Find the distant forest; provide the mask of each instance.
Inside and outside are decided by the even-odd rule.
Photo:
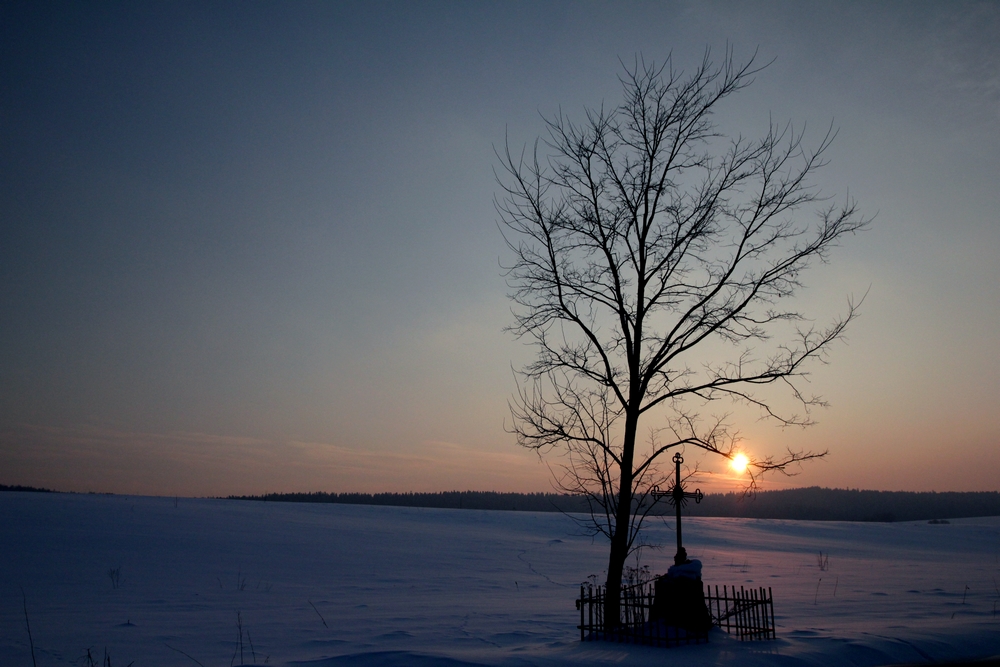
[[[790,490],[761,491],[747,497],[739,493],[706,494],[700,505],[690,501],[683,510],[685,516],[735,517],[777,519],[886,522],[928,520],[988,516],[1000,516],[1000,492],[892,492],[810,487]],[[232,499],[283,502],[305,502],[462,509],[586,512],[588,507],[583,497],[550,493],[509,493],[466,491],[435,493],[274,493],[257,496],[228,496]],[[673,514],[673,508],[662,502],[651,514]]]
[[[761,491],[747,497],[740,493],[706,494],[700,505],[690,501],[683,510],[685,516],[730,517],[775,519],[885,522],[931,520],[991,516],[1000,516],[1000,492],[895,492],[809,487],[789,490]],[[227,496],[232,500],[285,502],[328,503],[436,508],[579,513],[588,511],[585,499],[579,496],[550,493],[511,493],[468,491],[452,491],[435,493],[273,493],[255,496]],[[0,492],[54,492],[48,489],[17,485],[0,485]],[[674,508],[661,502],[650,514],[671,516]]]
[[[18,485],[6,485],[0,484],[0,492],[10,491],[13,492],[35,492],[50,493],[53,492],[49,489]]]

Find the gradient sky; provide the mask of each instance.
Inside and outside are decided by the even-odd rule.
[[[619,59],[663,60],[672,50],[677,66],[691,68],[706,47],[774,61],[748,90],[729,100],[717,117],[723,131],[759,135],[771,117],[803,124],[814,143],[831,123],[840,130],[818,183],[830,196],[850,193],[876,222],[808,276],[800,307],[822,324],[844,309],[848,296],[868,293],[861,315],[825,366],[813,367],[812,386],[832,403],[812,429],[782,431],[737,413],[747,450],[830,449],[828,460],[806,466],[798,477],[772,479],[764,488],[813,485],[894,490],[998,490],[1000,480],[1000,3],[123,3],[4,3],[0,9],[0,483],[126,493],[215,495],[275,491],[550,490],[548,469],[504,431],[512,374],[533,352],[501,330],[512,321],[499,264],[508,255],[496,225],[493,146],[531,142],[545,130],[541,117],[561,110],[578,119],[584,106],[619,102]],[[709,489],[734,488],[718,463],[705,461]]]

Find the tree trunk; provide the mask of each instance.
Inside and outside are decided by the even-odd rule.
[[[618,505],[616,514],[614,533],[612,537],[607,575],[604,614],[605,629],[612,629],[620,625],[621,619],[620,601],[623,570],[629,553],[629,537],[632,509],[633,487],[633,460],[635,439],[638,422],[638,414],[631,411],[627,414],[619,481]]]

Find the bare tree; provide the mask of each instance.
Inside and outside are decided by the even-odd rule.
[[[831,206],[810,182],[835,134],[829,130],[815,149],[807,149],[795,128],[771,124],[759,140],[720,135],[711,115],[721,101],[751,84],[759,68],[752,59],[740,66],[729,49],[720,65],[712,62],[709,51],[691,74],[639,60],[620,77],[625,99],[614,109],[587,109],[585,123],[575,124],[561,114],[547,120],[548,136],[529,150],[499,152],[501,196],[496,201],[503,233],[515,260],[506,270],[516,320],[510,331],[535,343],[538,358],[519,372],[519,390],[511,405],[518,444],[542,453],[562,456],[556,479],[561,488],[589,498],[592,530],[610,538],[606,619],[616,619],[625,559],[638,546],[642,521],[653,505],[649,489],[663,478],[656,465],[668,450],[686,446],[732,459],[737,438],[725,415],[702,419],[698,408],[722,398],[758,407],[765,417],[783,425],[808,425],[811,408],[824,402],[800,391],[808,360],[821,360],[857,312],[849,299],[847,313],[825,328],[815,328],[787,303],[801,286],[800,273],[816,260],[823,261],[842,237],[867,226],[852,200]],[[777,470],[826,453],[788,451],[784,456],[751,459],[754,473]],[[767,385],[784,385],[799,407],[790,412],[761,391]],[[799,209],[818,203],[817,217],[800,220]],[[650,421],[656,426],[638,451],[637,438]],[[698,359],[711,346],[713,359]]]

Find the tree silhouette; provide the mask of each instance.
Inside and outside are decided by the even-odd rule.
[[[511,151],[509,140],[498,153],[501,194],[496,201],[502,231],[514,258],[506,271],[515,320],[510,331],[533,342],[538,357],[518,373],[518,391],[510,405],[518,444],[560,459],[554,470],[559,488],[588,498],[591,530],[610,539],[605,619],[616,622],[624,562],[636,547],[643,520],[655,503],[648,493],[663,478],[657,465],[667,451],[686,445],[728,458],[735,456],[736,434],[725,415],[702,418],[699,408],[725,398],[753,406],[782,425],[809,425],[811,408],[824,402],[800,390],[808,360],[820,360],[858,311],[849,298],[846,313],[825,328],[816,328],[787,304],[801,286],[800,273],[816,260],[823,261],[841,238],[868,225],[851,199],[831,205],[810,182],[835,134],[829,130],[814,150],[805,148],[801,131],[771,123],[761,138],[723,137],[711,116],[721,101],[751,84],[758,71],[754,58],[738,66],[729,48],[719,65],[707,50],[700,66],[688,75],[674,69],[670,58],[660,67],[639,59],[620,76],[624,99],[616,108],[587,109],[583,123],[575,124],[562,114],[546,119],[548,134],[530,150]],[[784,456],[750,459],[754,475],[826,454],[790,450]],[[765,385],[784,385],[800,407],[788,412],[760,391]],[[817,217],[802,221],[799,209],[818,203]],[[657,425],[640,444],[640,429],[655,418]],[[711,360],[698,359],[711,347]]]

